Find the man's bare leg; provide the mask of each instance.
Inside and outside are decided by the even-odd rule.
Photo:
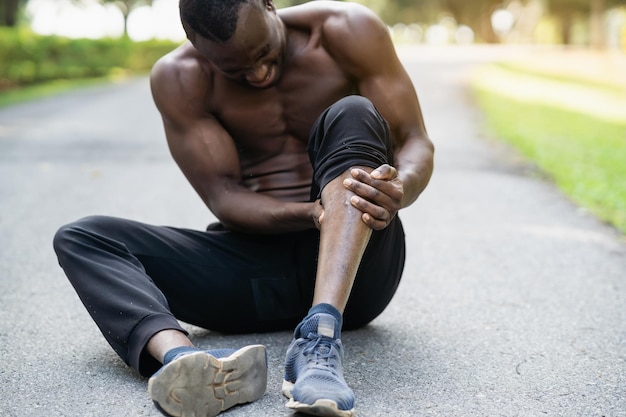
[[[324,213],[321,225],[319,254],[313,305],[324,303],[332,305],[343,314],[363,254],[369,241],[372,231],[361,219],[362,213],[351,205],[350,199],[355,195],[346,189],[343,184],[344,180],[352,177],[348,171],[326,185],[322,191],[322,198]],[[371,173],[372,168],[359,167]]]
[[[362,212],[353,207],[350,200],[355,195],[345,188],[342,182],[351,176],[349,170],[326,185],[322,191],[322,199],[324,211],[320,229],[320,245],[313,305],[309,313],[296,329],[294,339],[287,350],[283,393],[290,398],[287,407],[309,414],[321,416],[354,417],[354,394],[345,381],[342,370],[343,352],[341,337],[342,316],[349,298],[359,265],[372,233],[371,229],[362,221]],[[373,169],[361,167],[369,173]]]

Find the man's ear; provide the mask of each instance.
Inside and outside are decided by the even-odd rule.
[[[276,12],[276,7],[273,1],[274,0],[265,0],[265,7],[268,11],[275,12]]]

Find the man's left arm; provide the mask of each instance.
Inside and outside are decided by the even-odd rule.
[[[352,204],[363,212],[363,221],[374,230],[383,229],[391,222],[397,211],[410,205],[415,201],[428,184],[433,170],[434,147],[427,134],[418,98],[411,80],[398,58],[387,28],[381,20],[368,10],[360,6],[354,6],[343,17],[328,21],[324,31],[337,41],[334,52],[341,66],[358,80],[359,94],[370,99],[389,124],[395,147],[395,157],[394,166],[384,165],[369,173],[359,169],[353,170],[351,179],[343,184],[357,195],[352,198]]]

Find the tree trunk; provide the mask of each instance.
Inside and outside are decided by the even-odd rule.
[[[127,38],[129,37],[128,32],[128,14],[125,13],[123,17],[124,24],[123,29],[123,35],[121,35],[125,38]]]
[[[573,20],[573,13],[568,10],[561,15],[561,35],[562,41],[564,45],[570,45],[571,43],[572,26]]]
[[[604,0],[591,0],[590,27],[590,46],[596,49],[600,49],[606,47],[606,42],[604,30],[604,20],[606,5]]]
[[[491,15],[496,8],[492,7],[490,8],[484,8],[481,13],[478,20],[478,29],[477,33],[480,39],[485,42],[491,44],[495,44],[500,42],[500,40],[496,34],[492,26],[491,19]]]
[[[0,26],[5,26],[14,27],[17,22],[19,0],[4,0],[1,8],[0,9]]]

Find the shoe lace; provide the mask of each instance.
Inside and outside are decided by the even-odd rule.
[[[337,375],[338,357],[338,351],[333,340],[327,337],[313,334],[309,334],[308,338],[303,340],[302,344],[305,345],[303,353],[311,367],[322,370],[327,370]]]

